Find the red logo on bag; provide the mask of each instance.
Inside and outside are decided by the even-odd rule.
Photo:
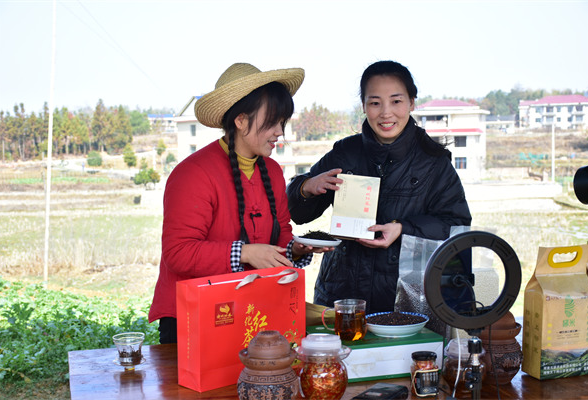
[[[232,324],[234,323],[234,302],[228,302],[224,303],[219,303],[215,305],[215,326],[222,326]]]

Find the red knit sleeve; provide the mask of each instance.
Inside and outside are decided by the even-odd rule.
[[[176,274],[185,278],[190,278],[230,273],[230,250],[233,239],[228,232],[226,238],[217,238],[211,241],[209,234],[218,212],[218,198],[217,194],[218,186],[211,181],[209,174],[199,167],[200,163],[187,163],[182,166],[178,165],[168,179],[164,199],[164,216],[162,236],[162,258],[169,270]],[[207,161],[207,170],[214,170]]]

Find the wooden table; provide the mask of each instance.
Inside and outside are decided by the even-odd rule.
[[[143,346],[143,353],[147,362],[139,366],[133,371],[124,371],[123,367],[115,364],[114,360],[118,355],[116,348],[76,351],[69,352],[70,387],[72,400],[115,399],[238,399],[236,385],[226,387],[202,393],[177,385],[177,349],[175,344],[161,345]],[[588,376],[540,381],[520,371],[510,384],[500,386],[500,399],[588,399]],[[343,399],[348,400],[373,385],[375,381],[349,383]],[[482,399],[494,399],[498,398],[495,386],[488,380],[482,390]],[[409,377],[386,380],[384,381],[410,387]],[[445,399],[445,395],[441,393],[438,398]],[[419,398],[412,395],[408,398],[415,399]]]

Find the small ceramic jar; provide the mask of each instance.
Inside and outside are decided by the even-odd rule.
[[[508,312],[503,317],[493,324],[489,328],[485,328],[479,335],[486,353],[483,358],[488,368],[489,374],[496,375],[496,379],[499,385],[509,384],[520,369],[523,356],[520,343],[516,338],[521,330],[521,325],[517,323],[512,313]]]
[[[239,356],[241,361],[245,366],[238,379],[237,388],[240,400],[255,400],[259,399],[276,400],[285,400],[295,398],[298,394],[298,378],[291,366],[296,357],[296,352],[292,349],[287,339],[278,332],[279,331],[261,331],[250,342],[248,348],[240,351]]]

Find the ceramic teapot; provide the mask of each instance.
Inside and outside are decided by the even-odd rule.
[[[260,331],[251,341],[248,347],[239,352],[239,358],[245,366],[238,379],[237,388],[240,400],[254,400],[258,399],[283,400],[295,398],[298,393],[298,378],[291,366],[296,357],[297,353],[292,349],[288,340],[277,331]]]

